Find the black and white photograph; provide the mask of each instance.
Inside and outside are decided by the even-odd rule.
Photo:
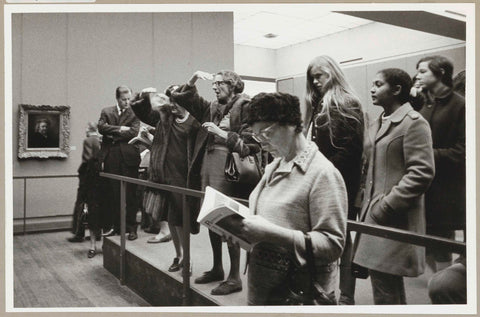
[[[153,4],[149,5],[31,4],[5,6],[6,143],[6,312],[213,312],[237,313],[450,314],[477,313],[475,172],[475,150],[475,3],[356,4]],[[211,209],[220,225],[228,214],[228,230],[215,230],[198,215]],[[214,200],[204,199],[206,189],[220,193]]]

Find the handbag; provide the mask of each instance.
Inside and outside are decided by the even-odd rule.
[[[163,220],[167,207],[166,203],[165,194],[157,190],[149,188],[144,192],[143,205],[146,214],[150,215],[154,221],[158,221]]]
[[[233,182],[244,184],[250,184],[254,185],[257,184],[261,177],[261,173],[256,155],[251,155],[243,157],[240,157],[239,153],[234,152],[228,153],[226,161],[225,168],[224,172],[227,180]]]
[[[315,279],[316,273],[312,243],[310,235],[308,233],[304,234],[305,240],[307,265],[309,278],[309,282],[306,289],[295,289],[290,282],[287,288],[284,305],[337,305],[334,293],[328,294],[323,288]],[[296,272],[294,271],[290,276],[290,281],[292,281],[296,280]]]

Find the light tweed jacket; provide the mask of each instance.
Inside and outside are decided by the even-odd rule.
[[[291,251],[294,251],[296,260],[301,264],[305,264],[305,246],[303,233],[310,232],[316,264],[328,264],[337,260],[340,256],[343,250],[345,240],[347,213],[347,195],[345,185],[340,173],[324,155],[320,153],[317,147],[313,142],[309,142],[307,150],[285,165],[280,165],[281,158],[277,158],[267,166],[264,175],[250,196],[250,207],[253,212],[282,227],[292,229],[293,241]]]

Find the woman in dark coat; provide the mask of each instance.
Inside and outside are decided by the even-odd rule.
[[[196,134],[200,126],[198,122],[193,118],[181,107],[171,102],[153,110],[152,106],[158,98],[159,94],[149,94],[149,90],[144,90],[143,94],[132,103],[132,108],[138,118],[145,123],[156,127],[152,144],[148,180],[159,183],[182,187],[186,187],[188,170]],[[183,231],[183,220],[182,216],[183,208],[182,195],[177,193],[163,193],[158,196],[165,199],[165,210],[159,210],[165,214],[159,218],[167,220],[176,251],[176,256],[168,270],[172,272],[179,271],[183,264],[183,247],[182,243]],[[179,86],[170,86],[166,92],[166,97]],[[197,223],[191,223],[192,233],[198,232]],[[191,217],[192,222],[196,220]]]
[[[417,64],[417,77],[429,96],[430,102],[420,110],[421,115],[429,122],[432,134],[436,172],[433,182],[425,197],[427,229],[428,234],[454,239],[454,230],[465,229],[466,213],[465,142],[465,99],[452,90],[452,83],[453,64],[446,58],[442,56],[429,56],[421,59]],[[427,249],[427,254],[431,254],[435,262],[429,261],[435,271],[451,266],[452,255],[448,252]]]
[[[434,166],[431,133],[427,121],[413,109],[408,101],[411,87],[411,77],[401,69],[385,69],[376,74],[371,91],[373,105],[380,106],[385,110],[380,117],[369,125],[366,151],[369,156],[364,199],[360,215],[360,221],[371,224],[407,230],[421,234],[425,234],[425,221],[424,194],[434,177]],[[365,234],[357,234],[355,243],[354,263],[368,268],[371,280],[375,304],[406,304],[403,276],[417,277],[424,272],[425,254],[423,247]]]
[[[247,109],[249,98],[243,94],[244,84],[239,75],[231,71],[221,71],[214,75],[200,71],[196,71],[187,83],[172,93],[171,99],[183,107],[201,123],[203,128],[198,131],[192,161],[189,171],[188,184],[189,188],[205,190],[206,186],[210,186],[230,196],[247,198],[254,186],[243,186],[227,181],[224,172],[225,163],[229,152],[238,152],[242,157],[257,153],[260,149],[259,145],[251,139],[246,123]],[[225,295],[243,290],[239,272],[240,248],[232,245],[228,247],[231,265],[230,272],[228,279],[212,290],[212,295]],[[210,240],[213,252],[213,268],[195,280],[195,283],[207,283],[223,280],[224,276],[222,261],[222,241],[220,236],[209,230]],[[212,88],[216,95],[216,101],[207,101],[199,95],[195,84],[198,79],[207,80],[213,80]]]
[[[345,182],[348,194],[349,207],[348,212],[348,218],[355,221],[359,206],[355,206],[355,199],[360,186],[362,159],[364,124],[364,116],[360,102],[358,98],[348,84],[342,71],[336,62],[330,56],[318,56],[311,61],[307,69],[307,76],[304,118],[306,131],[311,126],[312,141],[316,143],[320,151],[340,172]],[[344,253],[341,260],[340,281],[340,288],[341,292],[339,304],[354,304],[355,280],[351,273],[351,239],[348,234]]]

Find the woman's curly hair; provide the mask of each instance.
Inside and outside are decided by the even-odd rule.
[[[222,70],[218,72],[217,71],[216,75],[221,75],[224,81],[228,82],[233,89],[234,93],[237,94],[242,93],[244,90],[244,83],[240,76],[236,73],[232,71],[228,70]]]
[[[402,104],[410,100],[410,91],[412,87],[412,80],[410,76],[404,70],[396,68],[387,68],[379,71],[378,73],[383,75],[384,80],[390,85],[390,87],[400,86],[401,90],[397,98]]]
[[[292,125],[296,127],[295,131],[298,133],[302,132],[303,126],[301,116],[299,99],[295,96],[285,93],[259,93],[250,101],[249,106],[248,118],[247,122],[250,126],[257,122],[276,122],[282,125]]]

